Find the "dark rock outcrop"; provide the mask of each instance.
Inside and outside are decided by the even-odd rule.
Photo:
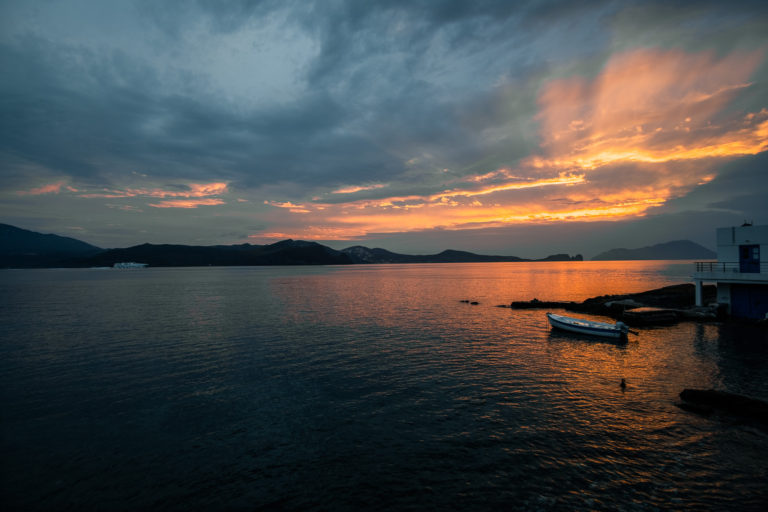
[[[516,301],[507,306],[513,309],[548,309],[559,308],[577,312],[607,316],[623,321],[631,325],[641,325],[670,323],[682,318],[694,320],[715,320],[716,313],[704,307],[702,311],[695,309],[695,288],[693,284],[685,283],[633,294],[607,295],[590,298],[582,302],[562,301],[542,301],[535,299],[528,301]],[[703,289],[704,303],[714,302],[716,298],[716,286],[707,284]],[[647,308],[648,315],[635,314],[626,316],[625,312],[636,311],[643,313],[641,308]]]
[[[725,413],[763,422],[768,424],[768,403],[752,398],[736,394],[714,390],[685,389],[679,394],[683,403],[678,405],[682,408],[704,414],[710,414],[716,412]]]

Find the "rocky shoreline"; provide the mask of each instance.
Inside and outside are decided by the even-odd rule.
[[[687,283],[670,286],[633,294],[607,295],[590,298],[582,302],[566,301],[541,301],[535,298],[529,301],[514,301],[509,304],[497,306],[514,309],[547,309],[560,308],[570,311],[607,316],[624,322],[630,325],[650,325],[672,323],[682,320],[711,321],[725,319],[724,311],[714,306],[695,307],[695,288],[693,284]],[[707,284],[703,289],[703,302],[707,304],[714,303],[716,299],[716,286]]]

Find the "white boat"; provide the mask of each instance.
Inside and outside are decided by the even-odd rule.
[[[621,321],[612,324],[581,319],[564,316],[551,313],[546,313],[547,317],[552,327],[576,333],[617,339],[626,337],[628,332],[636,333],[629,330],[628,326]]]
[[[148,267],[148,263],[126,262],[118,262],[113,265],[113,268],[118,269],[136,269]]]

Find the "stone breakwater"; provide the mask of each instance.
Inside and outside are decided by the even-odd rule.
[[[607,295],[590,298],[582,302],[566,301],[541,301],[535,298],[529,301],[514,301],[507,305],[498,306],[514,309],[543,309],[562,308],[570,311],[607,316],[623,321],[631,325],[642,325],[671,323],[681,320],[715,320],[723,316],[716,307],[695,307],[695,288],[693,284],[679,284],[633,294]],[[708,285],[703,288],[704,303],[713,303],[716,298],[716,286]]]

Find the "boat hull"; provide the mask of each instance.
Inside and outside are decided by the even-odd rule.
[[[555,328],[575,333],[613,339],[622,339],[626,338],[626,331],[617,325],[578,319],[547,313],[547,317],[551,326]]]

